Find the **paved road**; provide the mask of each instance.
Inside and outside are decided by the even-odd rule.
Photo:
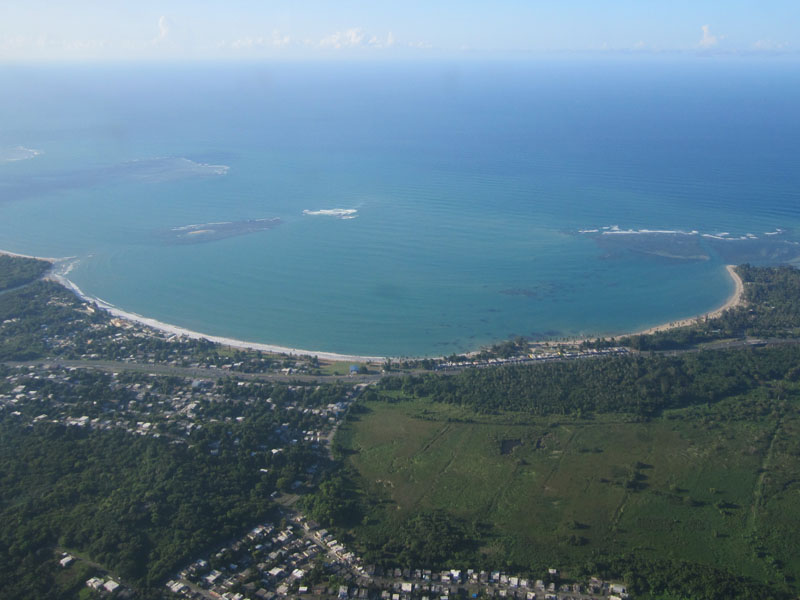
[[[193,378],[214,379],[230,377],[259,381],[304,382],[312,383],[317,382],[343,381],[350,383],[371,383],[380,379],[381,374],[358,375],[349,376],[335,375],[288,375],[280,373],[247,373],[222,369],[213,367],[183,367],[171,365],[105,360],[71,360],[54,358],[25,361],[4,362],[5,366],[36,366],[46,364],[66,368],[84,368],[112,372],[129,371],[187,378]]]
[[[418,370],[408,371],[395,371],[387,374],[379,373],[363,375],[288,375],[280,373],[247,373],[211,367],[183,367],[171,365],[105,360],[72,360],[55,358],[29,361],[10,361],[2,363],[7,366],[37,366],[46,364],[66,368],[82,368],[113,372],[127,371],[187,378],[217,379],[231,377],[244,380],[312,383],[333,382],[346,382],[350,384],[367,383],[375,383],[383,377],[431,373],[444,376],[453,374],[463,369],[456,368],[447,372]],[[675,355],[706,350],[722,350],[740,347],[769,346],[792,344],[800,344],[800,338],[781,338],[759,339],[752,338],[744,340],[714,342],[701,348],[675,350],[653,351],[652,354]],[[593,355],[579,358],[595,358]],[[507,366],[501,363],[493,367]],[[650,351],[644,351],[639,354],[646,354]],[[534,361],[525,364],[538,364]]]
[[[679,354],[709,350],[723,350],[744,347],[759,347],[800,344],[800,338],[748,338],[741,340],[711,342],[700,347],[696,348],[673,350],[653,351],[654,354],[678,355]],[[641,351],[640,354],[646,354],[650,351]]]

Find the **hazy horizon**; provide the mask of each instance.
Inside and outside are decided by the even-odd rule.
[[[733,2],[639,2],[623,0],[608,4],[579,0],[567,2],[524,2],[516,0],[493,4],[467,1],[413,2],[376,4],[362,0],[334,3],[312,0],[264,3],[241,0],[218,5],[178,0],[167,3],[149,0],[135,3],[82,0],[62,4],[44,0],[0,6],[0,62],[150,60],[194,60],[313,59],[340,60],[388,58],[519,58],[568,54],[610,55],[761,56],[800,56],[800,4],[786,0],[771,1],[767,11],[762,3],[745,0]]]

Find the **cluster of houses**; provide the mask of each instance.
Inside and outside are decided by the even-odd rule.
[[[101,402],[81,397],[78,390],[84,379],[77,377],[79,368],[45,363],[39,365],[17,366],[0,383],[0,412],[32,424],[46,422],[99,430],[122,429],[134,435],[158,437],[164,436],[183,444],[194,431],[215,420],[207,415],[208,409],[218,403],[230,402],[230,398],[217,382],[204,379],[171,379],[169,392],[164,392],[157,375],[143,375],[136,381],[120,378],[118,373],[111,373],[104,382],[115,394],[115,400]],[[353,396],[352,391],[339,401],[317,406],[302,406],[293,401],[279,402],[248,397],[236,400],[246,405],[258,402],[265,403],[279,416],[285,414],[304,415],[305,427],[294,429],[287,422],[278,433],[285,444],[306,443],[316,447],[326,443],[334,428],[348,408]],[[299,391],[299,386],[286,386],[289,391]],[[48,384],[47,390],[56,390],[44,393],[44,384]],[[75,414],[84,409],[87,414]]]
[[[271,600],[292,595],[312,593],[308,577],[323,565],[327,565],[325,577],[333,573],[338,573],[349,577],[355,575],[366,577],[358,558],[324,530],[318,530],[315,525],[298,518],[279,527],[267,522],[257,526],[241,538],[223,547],[207,560],[199,559],[181,571],[176,578],[167,582],[166,586],[171,592],[190,598]]]
[[[165,585],[169,592],[183,597],[210,600],[282,600],[286,598],[334,598],[341,600],[448,600],[452,597],[495,597],[521,600],[626,599],[625,586],[593,579],[583,583],[560,583],[555,569],[542,579],[531,579],[499,572],[467,570],[433,571],[429,569],[386,570],[362,564],[361,559],[326,531],[287,508],[287,522],[261,524],[207,558],[194,561]],[[208,406],[232,401],[222,384],[210,379],[172,379],[169,387],[160,386],[157,374],[123,378],[112,372],[106,383],[123,400],[99,402],[74,396],[42,393],[42,388],[67,390],[78,385],[77,368],[44,364],[15,367],[0,383],[0,412],[28,423],[53,422],[72,427],[99,429],[121,428],[134,435],[170,438],[184,444],[194,430],[215,419],[207,413]],[[112,359],[130,362],[254,372],[260,370],[258,353],[245,353],[246,360],[220,363],[218,353],[206,361],[193,342],[120,319],[93,320],[95,309],[86,303],[73,322],[82,334],[91,334],[86,346],[98,349],[73,356],[86,359]],[[275,429],[276,446],[261,448],[266,453],[279,454],[292,444],[305,443],[316,449],[327,445],[356,393],[357,385],[340,401],[314,407],[238,395],[236,402],[266,402],[278,415],[303,414],[303,419],[278,418],[305,424],[300,429],[285,422]],[[583,350],[563,348],[555,351],[539,349],[527,356],[458,362],[441,362],[434,368],[448,370],[626,353],[626,348]],[[274,359],[263,359],[263,370],[289,374],[309,372],[314,359],[289,357],[276,366]],[[92,577],[85,584],[101,594],[121,595],[121,584],[112,577]],[[43,332],[50,346],[69,356],[70,334]],[[167,349],[151,350],[153,336],[169,343]],[[75,558],[64,554],[61,566],[68,567]],[[219,452],[219,444],[211,443],[207,452]],[[350,372],[358,373],[356,364]]]
[[[543,599],[548,600],[586,600],[598,598],[622,600],[629,597],[623,584],[608,582],[593,578],[587,582],[560,583],[558,569],[550,568],[545,579],[536,579],[513,575],[501,571],[467,570],[454,569],[442,571],[434,571],[423,569],[395,569],[384,572],[380,577],[380,571],[371,572],[374,581],[383,582],[383,589],[375,596],[385,600],[449,600],[453,598],[505,598],[523,600]],[[388,583],[391,589],[386,589]]]
[[[86,586],[89,588],[102,593],[112,594],[119,591],[121,587],[120,583],[111,578],[93,577],[86,581]]]
[[[267,522],[258,526],[241,538],[221,548],[210,559],[197,559],[166,584],[167,590],[181,597],[196,600],[282,600],[286,599],[367,600],[450,600],[456,598],[504,598],[520,600],[623,600],[629,597],[624,584],[609,582],[594,578],[582,583],[560,583],[558,569],[549,569],[545,579],[528,578],[499,571],[408,569],[383,569],[373,566],[363,566],[361,559],[326,530],[287,509],[288,520],[282,528]]]
[[[483,368],[519,364],[526,364],[542,362],[549,362],[559,360],[569,360],[602,356],[628,354],[629,350],[624,347],[614,347],[599,349],[581,349],[577,347],[557,347],[537,350],[526,355],[503,358],[478,359],[461,361],[441,361],[434,366],[434,370],[456,370],[468,368]]]
[[[43,341],[54,355],[71,359],[107,360],[199,368],[211,368],[252,373],[285,373],[298,374],[309,373],[317,367],[317,360],[311,357],[290,355],[269,355],[254,351],[244,350],[237,353],[235,358],[226,353],[216,352],[221,348],[208,342],[156,329],[134,321],[113,316],[101,308],[84,300],[78,307],[72,309],[70,317],[65,317],[63,311],[57,328],[44,325],[41,332]],[[57,297],[50,297],[47,302],[49,306],[71,309],[72,305]],[[0,336],[5,326],[13,327],[20,319],[14,318],[0,322]]]
[[[130,597],[132,589],[127,588],[114,578],[107,575],[103,576],[94,576],[84,582],[86,587],[97,592],[102,596],[112,596],[118,599]],[[62,568],[67,568],[73,565],[78,560],[74,556],[66,552],[63,552],[58,562]]]

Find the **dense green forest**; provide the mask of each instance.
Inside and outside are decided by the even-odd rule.
[[[675,356],[625,356],[486,369],[472,369],[450,376],[428,375],[383,378],[375,390],[369,390],[364,398],[372,400],[382,397],[393,399],[426,398],[433,401],[469,407],[479,413],[515,411],[538,415],[576,415],[592,413],[626,413],[644,418],[654,416],[666,409],[711,403],[761,386],[762,382],[783,379],[794,381],[800,379],[800,345],[789,344],[774,347],[685,353]],[[768,390],[780,398],[781,387],[777,384]]]
[[[4,254],[0,254],[0,291],[11,289],[33,281],[39,278],[47,272],[52,266],[50,262],[35,259],[12,256]]]
[[[56,339],[66,340],[76,333],[82,332],[85,336],[90,333],[92,324],[106,322],[108,318],[107,314],[97,311],[93,313],[87,312],[83,303],[70,291],[53,281],[36,281],[28,286],[0,295],[0,360],[29,360],[55,354],[67,346],[54,343]]]
[[[200,441],[192,447],[171,443],[167,440],[138,437],[122,432],[91,432],[49,424],[26,429],[7,424],[0,429],[0,503],[3,526],[0,530],[0,588],[4,597],[52,597],[52,575],[36,566],[51,557],[55,546],[79,550],[129,580],[144,587],[158,587],[170,571],[216,541],[232,536],[269,513],[271,487],[248,456],[211,457]]]

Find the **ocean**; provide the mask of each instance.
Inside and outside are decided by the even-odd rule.
[[[0,248],[25,254],[75,258],[67,276],[86,293],[126,310],[202,333],[316,351],[388,356],[432,356],[467,351],[514,336],[543,339],[619,334],[708,311],[722,304],[733,290],[725,263],[798,263],[800,253],[800,69],[783,59],[563,59],[515,62],[265,63],[0,66]]]

